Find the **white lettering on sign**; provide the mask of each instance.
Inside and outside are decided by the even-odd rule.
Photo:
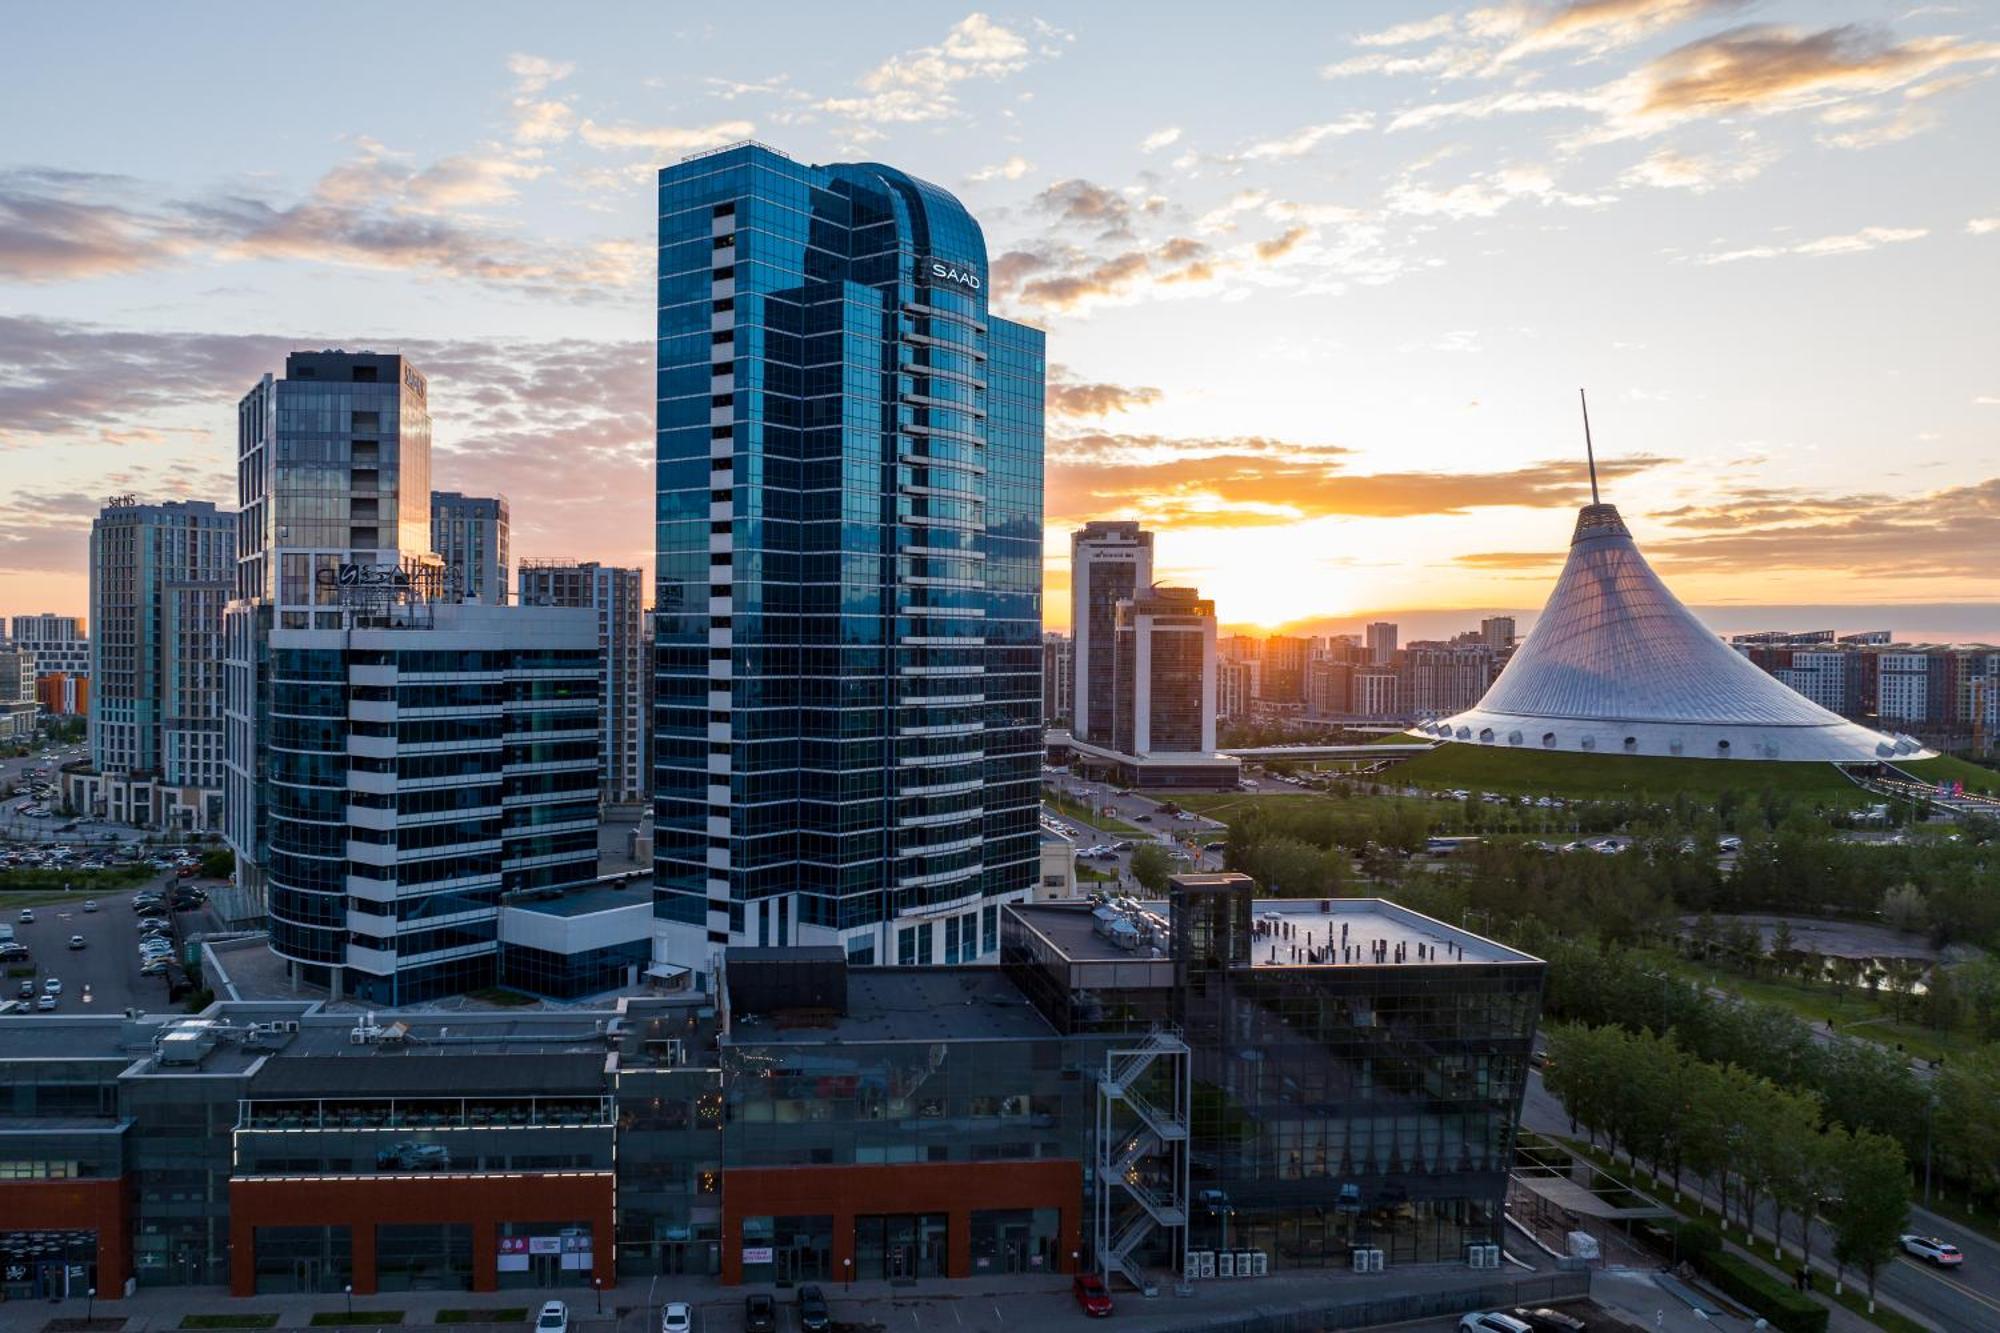
[[[962,267],[949,261],[929,260],[928,272],[933,280],[952,283],[972,291],[980,291],[983,285],[980,275],[968,267]]]

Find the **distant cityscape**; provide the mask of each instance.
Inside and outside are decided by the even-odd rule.
[[[1372,1274],[1403,1263],[1499,1270],[1549,962],[1485,935],[1470,903],[1419,883],[1438,917],[1352,890],[1359,864],[1388,892],[1418,850],[1469,851],[1479,836],[1427,838],[1393,791],[1408,846],[1369,826],[1327,846],[1285,833],[1247,870],[1209,792],[1246,793],[1245,756],[1303,737],[1431,751],[1787,759],[1773,733],[1831,728],[1860,769],[1938,749],[1985,754],[2000,726],[2000,649],[1820,632],[1713,635],[1664,588],[1592,478],[1562,580],[1528,636],[1506,613],[1412,642],[1389,620],[1347,635],[1220,635],[1226,606],[1155,576],[1166,537],[1132,520],[1091,520],[1070,534],[1070,634],[1043,632],[1045,333],[988,311],[984,233],[949,192],[880,163],[809,165],[743,142],[659,170],[654,574],[577,555],[515,555],[510,498],[434,488],[432,425],[454,405],[402,354],[298,349],[246,386],[235,406],[234,501],[112,497],[91,525],[89,615],[16,614],[0,652],[0,741],[43,747],[8,795],[9,868],[45,877],[67,916],[69,876],[136,871],[130,830],[201,844],[232,867],[211,893],[141,891],[138,917],[201,909],[211,928],[142,927],[141,957],[197,1017],[119,1004],[0,1030],[28,1139],[10,1185],[50,1183],[0,1236],[7,1297],[223,1284],[236,1296],[580,1285],[695,1275],[731,1286],[1065,1274],[1086,1314],[1109,1313],[1112,1276],[1141,1291],[1296,1268]],[[1554,835],[1562,801],[1492,792],[1493,815]],[[59,1013],[62,983],[30,961],[14,1012]],[[1669,853],[1717,878],[1716,851],[1687,837]],[[1536,1290],[1587,1291],[1577,1264]],[[193,851],[153,868],[193,879]],[[1102,839],[1079,849],[1055,811]],[[1794,697],[1897,736],[1859,732]]]

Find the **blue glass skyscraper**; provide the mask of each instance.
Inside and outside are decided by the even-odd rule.
[[[916,966],[996,958],[999,902],[1029,897],[1038,869],[1044,334],[988,315],[984,234],[960,203],[942,189],[880,164],[805,165],[748,143],[688,159],[660,172],[655,777],[657,961],[707,977],[722,945],[839,944],[853,961]]]

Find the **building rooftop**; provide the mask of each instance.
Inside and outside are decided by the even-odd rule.
[[[1326,899],[1259,898],[1253,904],[1253,967],[1343,966],[1452,966],[1477,963],[1534,963],[1536,958],[1379,898]],[[1128,909],[1064,903],[1017,904],[1008,908],[1071,962],[1124,962],[1169,957],[1169,903],[1156,900],[1131,903]],[[1343,938],[1351,951],[1344,961],[1338,950]],[[1323,952],[1330,941],[1335,949],[1330,957]]]
[[[848,968],[847,973],[847,1015],[777,1016],[731,1013],[731,1030],[723,1045],[803,1044],[954,1040],[1018,1040],[1051,1036],[1054,1031],[999,969],[989,967],[935,968]]]
[[[577,891],[537,898],[510,898],[501,905],[506,908],[562,917],[572,917],[636,906],[645,906],[650,910],[651,900],[650,885],[623,886],[617,885],[599,885]]]

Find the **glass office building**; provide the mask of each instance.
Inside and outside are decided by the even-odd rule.
[[[711,985],[715,954],[725,945],[839,945],[857,965],[907,958],[945,964],[990,960],[997,952],[996,903],[1027,898],[1036,875],[1040,702],[1043,333],[988,315],[984,235],[960,203],[938,188],[881,164],[806,165],[751,143],[692,158],[660,172],[655,769],[656,964]]]

